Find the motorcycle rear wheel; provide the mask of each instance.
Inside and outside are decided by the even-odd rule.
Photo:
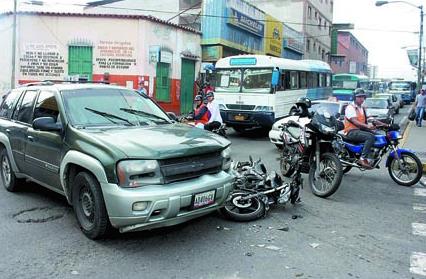
[[[314,178],[317,171],[315,162],[313,162],[309,171],[309,184],[314,195],[324,198],[328,197],[335,193],[339,187],[343,176],[343,172],[341,162],[335,154],[329,153],[325,153],[321,155],[320,162],[320,168],[319,179]]]
[[[252,194],[252,193],[244,191],[237,191],[239,192],[232,193],[229,201],[227,201],[224,207],[220,209],[220,212],[228,219],[239,222],[246,222],[256,220],[261,218],[265,215],[266,211],[265,204],[258,198],[252,198],[246,201],[241,201],[241,198],[246,196]]]
[[[393,157],[389,158],[388,170],[389,174],[394,181],[401,186],[405,186],[409,187],[414,185],[418,183],[422,176],[423,169],[423,165],[419,159],[415,154],[409,153],[401,153],[401,159],[408,169],[408,174],[399,169],[398,160]],[[402,180],[401,175],[406,175],[408,178],[408,180]],[[407,162],[408,158],[411,162]],[[410,172],[414,170],[416,172]],[[413,173],[413,175],[410,174]]]

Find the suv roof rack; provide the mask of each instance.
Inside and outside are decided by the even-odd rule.
[[[44,80],[42,81],[34,82],[23,84],[22,86],[30,87],[31,86],[50,86],[56,84],[68,83],[73,84],[79,84],[77,83],[86,84],[86,83],[93,84],[110,84],[109,82],[105,81],[98,81],[78,80],[74,81],[72,80]]]

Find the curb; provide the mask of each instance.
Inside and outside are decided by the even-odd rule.
[[[402,148],[405,144],[406,140],[408,136],[409,135],[405,133],[409,133],[410,130],[412,125],[412,121],[409,121],[407,116],[400,121],[399,125],[401,128],[402,133],[403,137],[401,144]],[[422,162],[423,168],[423,173],[426,174],[426,162]]]

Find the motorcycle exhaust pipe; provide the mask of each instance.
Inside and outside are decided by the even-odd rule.
[[[340,160],[343,165],[348,166],[359,168],[359,165],[358,165],[354,163],[349,162],[342,160]]]

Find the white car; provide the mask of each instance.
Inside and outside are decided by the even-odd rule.
[[[298,116],[288,116],[277,121],[273,124],[272,128],[269,133],[269,136],[271,143],[275,144],[278,148],[282,148],[283,144],[281,137],[281,129],[279,129],[279,126],[291,120],[301,123],[303,126],[310,122],[310,119],[306,117],[301,118]],[[338,102],[332,101],[319,100],[317,101],[312,101],[312,105],[309,111],[311,112],[316,111],[321,108],[326,110],[332,115],[339,119],[344,113],[346,107],[349,102],[341,102],[343,101]]]

